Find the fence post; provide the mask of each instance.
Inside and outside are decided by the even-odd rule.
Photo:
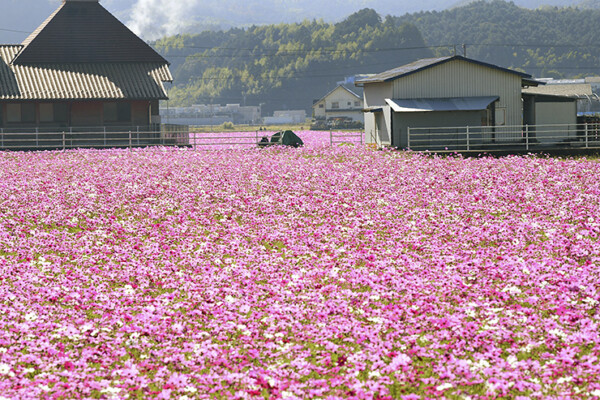
[[[470,129],[468,125],[466,128],[466,137],[467,147],[467,151],[470,151]]]
[[[589,138],[588,140],[589,134],[589,129],[587,121],[585,124],[585,148],[588,148],[589,146]]]
[[[411,128],[409,127],[407,127],[407,147],[410,151],[411,147]]]
[[[39,127],[36,127],[36,148],[39,147]]]
[[[107,147],[107,141],[106,130],[106,126],[104,126],[103,129],[103,139],[104,147]]]
[[[526,125],[525,135],[526,139],[526,150],[529,151],[529,127],[530,126]]]
[[[333,136],[331,128],[330,130],[330,147],[334,146],[333,145]]]
[[[139,128],[141,127],[137,126],[137,131],[136,138],[138,147],[140,145],[139,136],[140,130]]]
[[[127,133],[129,133],[129,148],[131,151],[132,145],[132,134],[131,130]]]
[[[67,150],[66,149],[66,135],[65,131],[62,131],[62,143],[63,151]]]
[[[4,147],[4,132],[3,128],[0,128],[0,135],[1,147]]]

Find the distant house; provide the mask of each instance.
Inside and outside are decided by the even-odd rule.
[[[39,130],[58,130],[68,128],[109,126],[140,126],[148,128],[154,123],[159,123],[159,100],[168,99],[164,84],[173,80],[166,60],[100,5],[98,0],[63,0],[62,5],[21,44],[0,46],[0,128],[5,132],[34,127]]]
[[[339,118],[351,119],[353,121],[357,121],[364,122],[363,103],[363,97],[342,85],[340,85],[320,99],[315,101],[312,107],[313,111],[313,118],[320,120],[329,120]]]
[[[280,110],[278,111],[274,111],[273,117],[264,117],[263,121],[265,125],[292,124],[302,124],[306,122],[306,110]]]
[[[534,87],[540,84],[527,74],[460,56],[421,60],[357,81],[357,85],[364,87],[366,142],[404,148],[409,146],[408,130],[414,128],[488,127],[518,126],[551,123],[576,123],[574,100],[569,98],[532,95],[524,98],[522,88]],[[523,141],[521,129],[494,129],[486,130],[490,133],[489,140],[495,142]],[[551,104],[546,107],[535,107],[540,103]],[[536,109],[545,111],[536,115]],[[552,109],[554,114],[545,112]]]

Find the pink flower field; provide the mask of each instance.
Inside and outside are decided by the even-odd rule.
[[[600,398],[600,163],[594,160],[522,157],[467,159],[373,150],[363,146],[326,146],[314,134],[305,147],[200,151],[189,149],[88,150],[0,154],[0,400],[11,399],[426,399],[445,398],[466,399]]]

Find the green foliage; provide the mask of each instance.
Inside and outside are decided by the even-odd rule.
[[[397,25],[393,19],[387,18],[383,21],[374,10],[364,9],[335,24],[306,20],[302,23],[255,26],[245,29],[236,28],[219,32],[205,32],[193,35],[181,35],[165,38],[154,43],[154,47],[172,63],[171,69],[174,73],[175,85],[169,93],[172,105],[190,105],[196,103],[227,103],[236,102],[256,105],[267,102],[265,109],[299,108],[306,109],[312,105],[312,101],[335,87],[337,82],[355,74],[380,72],[433,54],[426,47],[420,32],[414,25]]]
[[[514,3],[497,0],[491,1],[478,1],[461,7],[439,12],[424,12],[393,18],[397,25],[414,24],[422,32],[427,43],[432,46],[440,45],[467,44],[467,56],[483,61],[524,71],[537,77],[567,78],[600,74],[600,65],[598,55],[598,43],[600,43],[600,32],[597,28],[600,22],[600,10],[596,9],[546,7],[533,10],[518,7]],[[437,55],[448,55],[454,52],[451,45],[436,49]]]

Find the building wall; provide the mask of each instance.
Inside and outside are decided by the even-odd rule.
[[[505,125],[522,125],[522,88],[521,84],[522,78],[518,75],[502,71],[461,60],[454,60],[393,81],[393,89],[392,98],[401,99],[432,98],[467,97],[478,96],[499,96],[500,98],[496,105],[496,110],[506,109]]]
[[[363,96],[364,100],[364,108],[376,107],[380,107],[388,110],[384,113],[373,113],[369,112],[365,113],[365,121],[364,121],[366,136],[366,143],[375,143],[379,145],[390,145],[388,127],[391,127],[391,109],[384,100],[392,97],[393,84],[389,83],[372,83],[364,86],[364,92]],[[389,124],[382,124],[386,119]],[[388,114],[388,118],[384,117]]]
[[[394,113],[394,119],[393,123],[394,131],[394,146],[405,148],[409,146],[407,132],[409,128],[450,127],[481,126],[482,120],[487,118],[487,111],[465,111],[461,112],[438,112]],[[426,145],[427,136],[418,136],[418,133],[428,133],[421,131],[416,131],[417,135],[413,136],[411,147],[418,145]]]
[[[560,135],[564,136],[564,132],[568,132],[570,136],[577,136],[577,103],[574,101],[567,102],[536,102],[535,108],[536,112],[536,131],[535,135],[537,140],[546,144],[556,143],[562,140],[557,139],[552,136]],[[545,127],[539,125],[563,125],[560,127],[556,126],[552,127]],[[555,132],[558,130],[562,132]]]
[[[334,111],[332,110],[327,112],[327,119],[332,118],[339,118],[341,117],[350,118],[354,121],[357,121],[364,122],[364,115],[362,108],[354,111]]]
[[[67,102],[13,102],[0,103],[0,128],[12,129],[37,127],[44,130],[71,126],[76,127],[127,126],[146,126],[150,124],[151,102],[146,100],[125,102],[95,101]],[[125,106],[125,112],[119,112],[117,118],[109,117],[107,109]],[[20,113],[17,111],[21,109],[22,119],[16,121],[15,116]],[[153,110],[158,111],[158,103],[154,102]],[[108,103],[112,105],[107,107]]]
[[[356,121],[363,121],[364,117],[362,116],[363,102],[361,98],[355,96],[343,87],[339,87],[322,99],[313,105],[313,114],[315,118],[323,118],[328,119],[342,116],[351,118]]]
[[[386,104],[384,99],[405,99],[498,96],[500,100],[495,103],[496,122],[502,125],[522,125],[523,109],[521,94],[521,83],[522,79],[519,75],[487,67],[461,60],[454,60],[389,82],[366,84],[364,90],[365,108],[374,107],[380,107]],[[396,116],[387,126],[387,130],[393,130],[394,145],[399,146],[406,141],[406,128],[411,126],[430,127],[440,126],[444,127],[472,125],[481,126],[481,119],[468,113],[458,113],[454,115],[447,113],[417,113],[417,115],[406,115],[412,113],[402,113],[402,116]],[[365,122],[365,129],[369,138],[368,131],[378,131],[382,133],[388,133],[374,125],[375,118],[367,118]],[[460,119],[461,115],[467,119]]]

